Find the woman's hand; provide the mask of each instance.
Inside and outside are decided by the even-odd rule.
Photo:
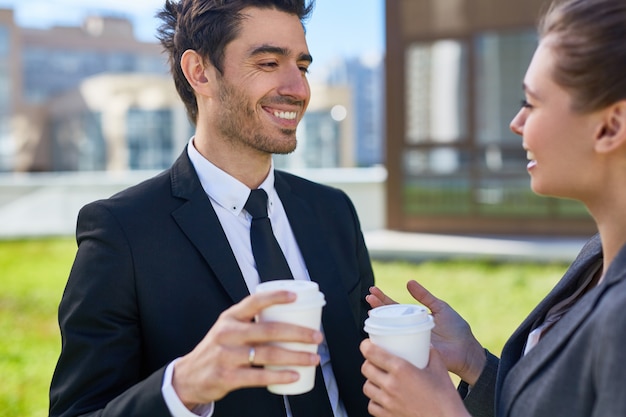
[[[370,294],[366,296],[366,300],[372,308],[373,308],[385,305],[396,304],[398,303],[392,299],[385,294],[382,290],[375,286],[371,286],[370,289]]]
[[[435,324],[431,338],[431,343],[440,354],[447,369],[457,375],[470,385],[474,385],[486,364],[486,355],[483,348],[474,336],[468,323],[453,309],[444,301],[436,297],[424,287],[412,279],[407,284],[407,289],[414,299],[428,308],[432,313]],[[383,305],[387,305],[397,303],[377,287],[372,287],[366,300],[373,308]]]
[[[362,391],[371,399],[367,410],[376,417],[468,417],[469,413],[465,409],[442,360],[438,352],[431,347],[429,365],[424,369],[418,369],[410,363],[398,357],[371,343],[368,338],[361,343],[361,350],[366,360],[362,366],[362,373],[367,379]]]
[[[420,284],[413,280],[408,282],[407,287],[411,295],[419,302],[431,310],[435,324],[431,338],[432,345],[439,351],[448,370],[452,372],[471,385],[475,384],[486,363],[486,355],[483,348],[474,336],[468,323],[447,303],[436,297]]]

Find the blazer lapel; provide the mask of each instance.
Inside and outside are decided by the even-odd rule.
[[[276,172],[275,186],[285,210],[290,224],[303,257],[311,279],[319,284],[320,289],[325,295],[328,305],[339,305],[346,306],[345,310],[347,311],[348,301],[338,273],[337,266],[333,263],[334,258],[325,240],[329,236],[324,236],[320,233],[321,227],[316,213],[309,203],[292,191],[290,186],[278,172]]]
[[[218,218],[209,200],[185,151],[174,164],[171,170],[172,192],[174,196],[186,200],[180,207],[172,212],[172,216],[186,236],[202,255],[209,265],[218,280],[229,295],[234,303],[238,302],[249,294],[248,290],[237,262]]]
[[[514,400],[518,397],[519,393],[533,376],[542,369],[546,362],[558,354],[573,334],[591,313],[604,288],[596,287],[577,302],[575,307],[559,320],[549,332],[544,336],[542,341],[525,356],[521,358],[509,373],[502,388],[500,401],[505,410],[509,410]]]
[[[332,366],[339,390],[349,414],[360,415],[366,408],[366,399],[362,393],[362,386],[365,381],[360,371],[363,359],[358,347],[361,340],[360,332],[352,314],[347,294],[347,289],[343,287],[339,267],[334,263],[335,256],[331,253],[327,240],[334,237],[320,233],[322,229],[318,216],[321,214],[315,210],[306,199],[301,198],[289,185],[279,172],[276,172],[275,186],[285,209],[292,229],[308,270],[311,280],[317,282],[325,297],[327,303],[322,312],[322,325],[331,356]]]
[[[520,326],[509,340],[503,350],[496,388],[497,415],[506,415],[505,411],[510,409],[514,400],[528,382],[553,356],[558,354],[563,346],[580,325],[590,314],[598,299],[606,289],[606,285],[598,287],[589,292],[578,301],[575,307],[559,320],[554,326],[543,338],[541,343],[537,344],[526,356],[522,355],[527,336],[534,322],[543,316],[554,305],[557,300],[562,299],[562,292],[577,283],[579,275],[585,272],[601,255],[601,244],[598,236],[586,245],[561,280],[553,290],[537,307]]]

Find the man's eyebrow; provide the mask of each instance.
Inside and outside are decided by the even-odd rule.
[[[262,45],[252,49],[249,54],[250,58],[251,57],[264,54],[272,54],[284,56],[289,56],[291,52],[289,49],[277,46],[267,45]],[[297,61],[306,61],[310,63],[314,60],[311,55],[306,53],[301,53],[298,57]]]

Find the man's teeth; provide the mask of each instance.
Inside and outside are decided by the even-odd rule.
[[[527,152],[527,159],[530,160],[535,160],[534,154],[532,152],[528,151]]]
[[[297,114],[296,112],[283,112],[275,111],[274,114],[274,116],[282,119],[292,120],[296,118]]]

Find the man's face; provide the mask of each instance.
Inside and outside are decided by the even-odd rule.
[[[246,8],[243,13],[246,17],[242,22],[239,36],[226,46],[223,70],[223,76],[219,78],[218,114],[215,120],[217,132],[223,139],[267,153],[287,154],[296,148],[296,128],[310,100],[310,90],[306,76],[311,59],[306,42],[303,27],[297,16],[272,9]]]

